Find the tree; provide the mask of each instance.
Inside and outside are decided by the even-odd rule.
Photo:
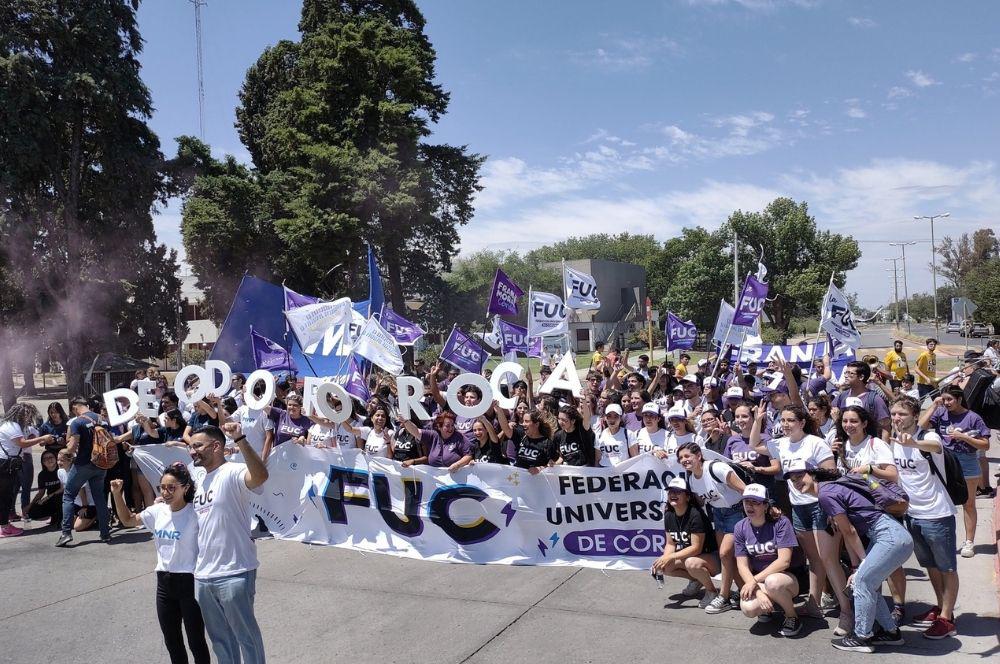
[[[718,233],[731,238],[732,232],[755,253],[762,249],[764,263],[768,269],[768,280],[771,284],[769,298],[764,309],[777,329],[786,333],[793,316],[816,314],[831,278],[838,287],[843,287],[846,280],[846,272],[856,267],[861,254],[857,242],[849,237],[817,229],[815,218],[810,216],[806,202],[797,203],[789,198],[777,198],[761,212],[746,213],[742,211],[734,212]],[[754,265],[745,271],[753,271]]]
[[[701,331],[714,329],[721,299],[732,300],[733,266],[725,251],[727,240],[721,233],[711,233],[700,227],[683,229],[680,236],[667,241],[664,248],[664,261],[669,267],[664,270],[670,275],[669,286],[660,306],[665,311],[669,310],[683,318],[690,318]]]
[[[249,70],[241,92],[236,124],[257,170],[232,174],[228,184],[198,178],[184,208],[184,240],[209,256],[225,250],[227,235],[212,228],[212,220],[227,229],[251,225],[238,240],[232,260],[249,258],[253,238],[267,236],[267,272],[298,291],[313,292],[317,284],[328,285],[330,293],[358,296],[362,290],[367,241],[379,253],[393,308],[403,312],[406,296],[426,295],[440,289],[439,272],[449,269],[458,247],[457,227],[469,221],[483,158],[460,147],[427,143],[430,127],[446,112],[449,96],[435,81],[435,52],[424,32],[424,18],[411,0],[305,0],[299,25],[301,41],[283,41],[265,51]],[[233,281],[217,280],[208,260],[193,264],[200,288],[212,285],[215,305],[232,298]]]
[[[957,241],[947,236],[942,239],[938,247],[939,263],[937,267],[938,272],[958,288],[963,287],[965,278],[973,269],[992,259],[1000,257],[1000,242],[996,237],[993,229],[983,228],[975,231],[971,237],[967,234],[962,234]]]
[[[81,392],[83,357],[112,343],[127,352],[163,349],[172,330],[179,285],[175,255],[156,244],[150,211],[162,195],[164,164],[158,140],[146,124],[151,111],[150,96],[140,77],[138,56],[142,43],[134,18],[138,0],[11,0],[0,6],[0,187],[0,230],[5,278],[21,296],[17,305],[3,315],[22,330],[46,339],[65,368],[68,390]]]
[[[1000,258],[993,258],[970,269],[965,276],[965,292],[979,306],[973,317],[977,320],[992,323],[996,329],[1000,329]]]

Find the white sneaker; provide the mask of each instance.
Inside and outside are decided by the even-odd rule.
[[[975,553],[974,548],[974,544],[971,540],[966,540],[960,550],[960,555],[964,558],[970,558],[974,557]]]
[[[685,587],[681,592],[682,595],[689,598],[694,597],[701,591],[702,585],[699,581],[695,580],[691,580]]]
[[[707,614],[717,614],[731,610],[735,608],[729,598],[726,598],[720,594],[715,596],[709,604],[704,609]]]
[[[708,606],[714,602],[719,595],[716,593],[706,590],[704,595],[699,604],[699,609],[707,609]]]

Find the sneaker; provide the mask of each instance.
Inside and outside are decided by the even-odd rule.
[[[112,538],[110,534],[109,532],[109,534],[100,536],[99,541],[106,544],[111,544],[112,542]]]
[[[824,613],[814,601],[810,598],[805,602],[798,612],[799,615],[820,619],[824,618]]]
[[[971,558],[975,556],[974,546],[973,542],[967,539],[963,544],[960,550],[960,555],[964,558]]]
[[[22,519],[22,523],[26,528],[30,527],[32,521],[30,517],[26,515],[24,515]]]
[[[719,614],[733,609],[734,607],[732,601],[724,597],[720,594],[717,594],[712,600],[704,609],[707,614]]]
[[[702,584],[696,580],[691,580],[685,587],[681,592],[683,596],[691,598],[695,597],[702,589]]]
[[[892,631],[887,631],[883,629],[879,629],[874,635],[871,640],[872,645],[903,645],[905,642],[899,629],[898,628]]]
[[[913,626],[927,628],[934,624],[938,619],[941,610],[940,607],[935,606],[928,610],[914,617],[911,623]]]
[[[699,608],[708,610],[706,609],[718,597],[718,593],[713,592],[706,590],[702,598],[699,603]]]
[[[775,615],[772,611],[772,613],[763,613],[756,617],[756,621],[759,623],[764,624],[772,622],[774,619]]]
[[[0,526],[0,537],[10,537],[19,536],[23,534],[23,530],[14,526],[10,524]]]
[[[794,616],[790,616],[785,619],[779,633],[784,637],[792,637],[798,635],[801,630],[802,624],[800,619]]]
[[[828,593],[824,592],[821,596],[820,608],[825,611],[836,610],[839,606],[837,600],[834,596]]]
[[[991,498],[995,497],[995,492],[992,488],[988,487],[977,487],[976,493],[976,497],[982,497]]]
[[[898,626],[903,624],[904,619],[905,615],[905,609],[903,605],[898,603],[894,603],[891,611],[891,615],[895,624]]]
[[[841,638],[833,640],[830,645],[839,650],[868,653],[874,653],[875,649],[871,642],[871,639],[861,639],[852,633]]]
[[[57,547],[64,547],[68,545],[73,539],[72,535],[64,533],[60,537],[57,541],[55,545]]]
[[[936,640],[948,637],[952,637],[957,635],[957,630],[954,622],[939,616],[928,629],[923,634],[924,638]]]

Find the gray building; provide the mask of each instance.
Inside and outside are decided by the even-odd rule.
[[[570,310],[570,345],[575,353],[592,352],[598,340],[623,347],[629,335],[646,324],[646,272],[644,268],[634,264],[596,259],[566,260],[566,265],[579,271],[592,275],[596,282],[601,303],[601,309],[592,311],[580,311]],[[542,266],[560,271],[562,263],[547,263]]]

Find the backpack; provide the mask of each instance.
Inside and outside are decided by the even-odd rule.
[[[864,496],[884,512],[892,516],[904,516],[909,506],[909,496],[897,483],[888,480],[878,479],[871,476],[861,476],[854,474],[846,474],[833,482],[848,488]]]
[[[755,482],[755,476],[754,472],[734,462],[724,461],[714,459],[709,461],[708,466],[708,471],[715,481],[721,484],[725,484],[725,480],[717,476],[714,471],[714,465],[717,463],[724,463],[730,467],[745,485],[747,485]]]
[[[969,409],[981,416],[987,427],[994,429],[1000,429],[1000,390],[992,386],[997,376],[987,369],[978,368],[969,376],[964,389],[964,397]]]
[[[94,424],[94,428],[92,434],[92,443],[91,462],[98,468],[104,470],[109,470],[117,465],[119,459],[118,446],[110,432],[95,421],[91,420]]]
[[[921,450],[921,454],[927,461],[932,472],[943,485],[954,505],[964,505],[969,499],[968,489],[960,463],[954,453],[942,446],[943,457],[945,472],[944,477],[933,459],[932,453]],[[925,434],[925,430],[919,430],[916,439],[921,440]]]

